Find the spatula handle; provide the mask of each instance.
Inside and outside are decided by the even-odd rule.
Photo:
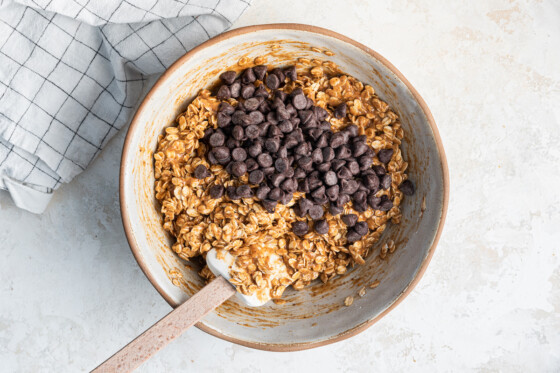
[[[131,372],[157,352],[193,325],[236,293],[234,287],[223,277],[219,276],[181,305],[172,311],[151,327],[99,366],[93,370],[94,373],[107,372]]]

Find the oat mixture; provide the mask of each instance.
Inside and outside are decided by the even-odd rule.
[[[415,189],[406,174],[407,164],[402,157],[400,146],[404,133],[397,116],[375,93],[374,87],[364,84],[352,77],[338,73],[333,63],[300,59],[297,65],[297,76],[280,83],[279,90],[289,94],[299,88],[318,107],[326,110],[326,119],[334,133],[356,124],[358,133],[373,150],[372,165],[390,176],[385,189],[381,188],[374,193],[376,201],[390,201],[382,208],[363,203],[356,211],[357,201],[347,201],[337,212],[327,208],[329,201],[318,219],[297,210],[306,193],[297,190],[284,193],[272,206],[265,203],[252,192],[255,187],[247,171],[235,177],[235,172],[212,159],[207,136],[218,129],[218,111],[228,104],[235,108],[244,101],[239,95],[235,98],[223,90],[214,94],[208,90],[202,90],[183,113],[159,138],[155,159],[156,198],[160,203],[164,229],[177,239],[172,250],[185,260],[205,255],[212,248],[227,250],[238,259],[231,280],[242,294],[251,294],[269,285],[271,297],[278,303],[283,292],[289,285],[298,290],[318,278],[325,282],[337,275],[345,273],[350,265],[362,264],[389,223],[399,224],[401,219],[400,204],[404,194],[412,194]],[[262,258],[266,252],[273,252],[281,257],[291,277],[268,284],[267,275],[271,270]],[[249,83],[264,95],[271,93],[269,82],[275,87],[276,82],[268,68],[267,78]],[[213,275],[206,265],[199,273],[204,279],[211,279]],[[356,236],[354,227],[357,222],[368,228]],[[385,244],[380,254],[384,259],[390,248]],[[300,227],[315,227],[297,231],[298,223]],[[240,191],[239,186],[254,186]],[[346,299],[345,303],[351,304],[354,299]]]

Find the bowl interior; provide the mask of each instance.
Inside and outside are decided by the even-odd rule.
[[[162,129],[169,126],[199,90],[215,83],[220,72],[235,65],[242,57],[266,56],[268,65],[288,65],[299,57],[333,61],[345,72],[372,86],[400,117],[406,135],[402,147],[405,160],[409,162],[409,176],[417,186],[416,195],[404,199],[402,224],[390,224],[363,266],[357,266],[328,284],[317,282],[301,291],[285,291],[286,305],[269,304],[260,308],[247,308],[234,297],[204,319],[199,326],[215,335],[253,347],[284,350],[306,348],[338,339],[362,330],[398,300],[425,267],[436,240],[444,212],[446,169],[429,118],[411,90],[384,61],[381,57],[368,50],[314,28],[299,26],[276,26],[233,31],[203,45],[184,57],[170,69],[152,90],[139,110],[128,133],[122,160],[121,183],[123,217],[128,238],[138,261],[154,285],[171,305],[177,306],[205,285],[196,272],[198,266],[181,261],[170,249],[171,241],[162,228],[154,193],[153,152]],[[390,239],[395,241],[397,250],[384,261],[378,257],[380,247]],[[343,305],[346,296],[355,296],[354,304],[348,308]],[[333,57],[313,50],[311,46],[335,52]],[[366,287],[377,279],[381,284],[373,290]],[[357,293],[365,285],[367,290],[365,297],[357,297]],[[427,209],[422,212],[423,198]]]

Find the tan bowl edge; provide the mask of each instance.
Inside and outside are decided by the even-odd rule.
[[[150,98],[160,85],[176,68],[201,50],[220,41],[239,35],[269,29],[285,29],[305,31],[321,34],[343,41],[363,50],[381,62],[395,74],[408,88],[421,107],[431,127],[440,157],[443,177],[444,190],[441,217],[433,243],[416,276],[409,285],[388,308],[376,317],[355,327],[326,340],[309,343],[297,343],[284,345],[248,342],[227,336],[200,323],[196,324],[198,328],[216,337],[241,345],[262,350],[283,352],[304,350],[326,345],[343,340],[358,334],[371,326],[392,310],[408,296],[423,276],[430,262],[442,232],[447,212],[449,197],[449,178],[447,161],[441,139],[433,117],[424,100],[416,90],[397,68],[381,55],[364,45],[336,32],[319,27],[304,24],[286,23],[247,26],[232,30],[221,34],[197,46],[178,59],[158,80],[144,99],[132,120],[125,139],[122,155],[128,151],[129,144],[130,130],[139,125],[137,118],[144,107],[144,103]],[[125,207],[125,191],[123,186],[124,172],[124,167],[121,156],[119,196],[122,219],[126,237],[132,252],[141,269],[148,279],[165,300],[174,308],[179,305],[172,301],[157,283],[144,262],[135,243],[131,238],[131,228],[129,215]]]

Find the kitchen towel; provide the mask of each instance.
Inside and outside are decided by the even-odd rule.
[[[0,0],[0,188],[7,190],[18,207],[37,213],[44,211],[54,192],[62,183],[67,183],[86,168],[115,134],[130,121],[149,81],[161,73],[188,50],[230,27],[249,5],[248,0]]]

